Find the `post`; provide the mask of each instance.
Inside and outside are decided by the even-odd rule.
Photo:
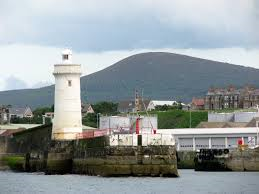
[[[259,145],[259,141],[258,136],[259,138],[258,133],[259,122],[257,120],[256,123],[256,131],[257,129],[256,136],[257,140],[256,141],[256,145]],[[258,109],[258,104],[257,107]]]
[[[99,117],[100,113],[97,113],[97,129],[99,129]]]
[[[212,144],[211,137],[209,137],[209,149],[213,148],[212,147]]]
[[[180,149],[180,141],[178,137],[177,139],[177,151],[181,150]]]
[[[196,146],[195,137],[193,137],[193,151],[197,150],[196,149]]]
[[[42,123],[43,125],[47,124],[45,122],[45,115],[42,115],[42,121],[43,119]]]
[[[189,108],[189,128],[191,128],[191,105]]]
[[[228,148],[228,139],[229,138],[225,137],[225,148]]]

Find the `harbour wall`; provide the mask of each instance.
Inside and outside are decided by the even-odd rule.
[[[51,125],[46,125],[26,131],[20,132],[11,137],[0,138],[0,144],[4,145],[1,151],[3,156],[1,161],[9,166],[13,170],[30,172],[43,171],[47,174],[62,174],[71,173],[95,175],[108,176],[178,176],[177,168],[176,151],[175,146],[137,146],[124,146],[122,145],[110,146],[110,140],[108,136],[104,136],[95,138],[75,140],[76,141],[51,141]]]

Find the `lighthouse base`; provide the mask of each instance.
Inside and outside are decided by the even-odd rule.
[[[82,128],[77,127],[75,128],[66,128],[57,130],[53,129],[52,136],[52,140],[73,140],[77,139],[78,134],[81,133],[82,133]]]

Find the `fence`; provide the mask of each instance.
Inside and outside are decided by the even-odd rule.
[[[100,130],[93,130],[85,131],[81,133],[78,133],[76,136],[77,139],[84,139],[97,137],[104,136],[109,134],[109,129],[104,129]]]
[[[110,146],[135,146],[139,145],[138,140],[139,137],[137,136],[140,136],[141,140],[141,144],[142,146],[157,145],[175,145],[175,140],[173,135],[169,134],[140,134],[142,135],[132,134],[114,134],[109,136],[110,142]]]

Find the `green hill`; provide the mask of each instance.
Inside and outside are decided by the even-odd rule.
[[[152,52],[134,55],[124,59],[105,69],[95,73],[85,76],[81,78],[81,90],[82,100],[90,102],[105,101],[117,101],[127,99],[132,99],[134,96],[134,88],[143,89],[145,98],[162,100],[171,99],[180,100],[185,102],[189,102],[193,96],[204,96],[210,86],[214,86],[223,87],[233,83],[237,88],[249,83],[259,87],[259,69],[229,64],[171,53],[156,52]],[[0,104],[10,104],[18,106],[22,106],[29,105],[33,107],[53,105],[54,97],[53,92],[55,91],[53,86],[37,89],[33,89],[9,91],[0,92]]]

